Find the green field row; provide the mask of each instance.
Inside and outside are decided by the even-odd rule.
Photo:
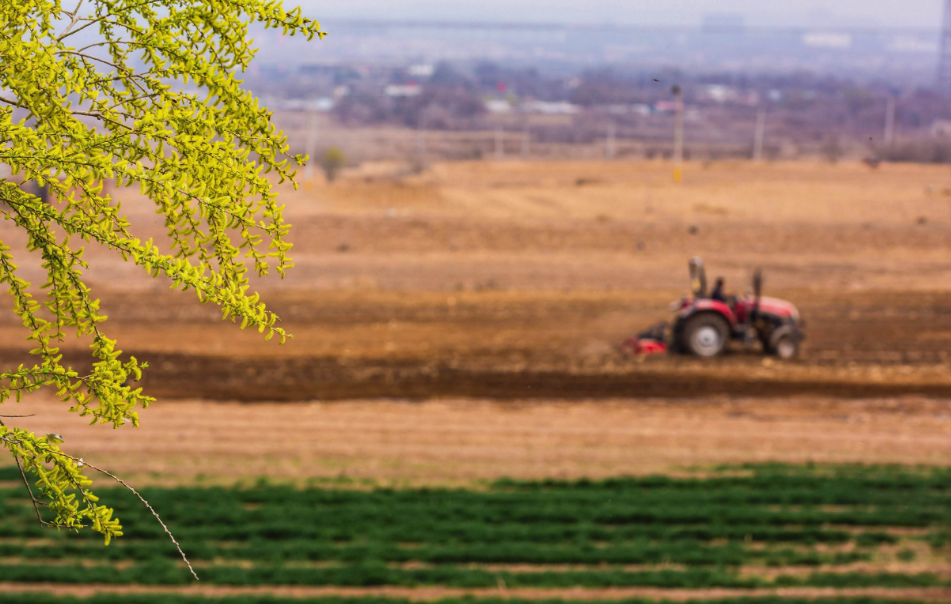
[[[202,584],[234,586],[251,586],[270,585],[364,587],[394,586],[405,587],[436,586],[458,588],[495,588],[501,584],[509,588],[593,588],[648,587],[688,589],[713,588],[752,589],[778,587],[880,587],[885,588],[948,587],[951,583],[931,573],[814,573],[807,576],[780,576],[771,581],[756,577],[742,577],[733,572],[711,569],[624,571],[507,572],[463,569],[452,567],[413,570],[395,569],[373,563],[339,568],[251,567],[212,566],[198,569]],[[23,583],[89,584],[178,586],[193,583],[191,576],[183,566],[165,560],[144,563],[128,568],[16,564],[0,566],[0,573],[4,581]]]
[[[365,545],[340,545],[296,539],[284,541],[252,541],[245,543],[216,543],[188,541],[190,558],[197,561],[215,560],[236,561],[265,560],[271,562],[335,562],[350,564],[365,562],[400,563],[416,562],[438,565],[452,564],[615,565],[682,564],[701,566],[737,566],[754,563],[771,567],[837,565],[866,561],[872,557],[870,548],[845,552],[820,552],[786,547],[755,549],[740,543],[713,545],[682,540],[656,543],[645,541],[625,545],[596,547],[590,544],[574,545],[568,544],[540,545],[528,543],[503,543],[402,547],[389,543]],[[45,560],[65,560],[69,559],[146,561],[168,556],[176,558],[178,554],[163,542],[124,540],[106,549],[100,543],[59,540],[47,545],[33,545],[27,548],[16,541],[0,543],[0,557]]]
[[[0,604],[83,604],[419,604],[413,601],[395,598],[361,597],[280,598],[260,595],[213,598],[160,594],[136,595],[98,595],[87,598],[78,598],[40,594],[0,594]],[[762,597],[715,599],[691,599],[691,604],[919,604],[919,601],[911,600],[872,598],[787,598],[771,596]],[[604,604],[605,601],[563,600],[559,599],[531,600],[488,598],[447,598],[433,601],[428,604],[567,604]],[[665,600],[625,599],[621,600],[610,600],[611,604],[658,604]]]
[[[608,587],[629,586],[746,588],[778,585],[911,587],[945,585],[948,573],[813,573],[782,576],[786,566],[831,567],[859,562],[880,563],[883,553],[909,563],[925,546],[932,567],[947,559],[951,520],[951,470],[880,467],[799,467],[766,465],[730,469],[722,475],[693,478],[656,477],[567,482],[498,482],[481,489],[390,489],[296,488],[262,483],[250,488],[148,488],[142,492],[161,514],[206,582],[224,585],[294,585],[495,587],[501,581],[511,587]],[[6,581],[176,585],[188,582],[177,552],[148,511],[130,494],[121,490],[99,491],[102,501],[115,507],[127,535],[108,548],[94,535],[73,535],[40,528],[22,490],[13,486],[0,490],[0,573]],[[607,568],[510,572],[465,567],[472,564],[581,565]],[[739,567],[779,568],[779,578],[769,580],[739,575]],[[686,569],[624,570],[624,565],[676,565]],[[16,478],[8,469],[1,469],[0,480]],[[132,564],[119,570],[107,563],[119,561]],[[82,569],[80,562],[102,562]],[[403,568],[418,562],[426,568]]]

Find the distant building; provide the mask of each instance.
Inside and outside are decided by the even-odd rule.
[[[408,84],[406,85],[390,85],[385,88],[385,92],[386,96],[399,98],[400,97],[415,97],[421,95],[421,87],[417,84]]]
[[[508,113],[512,112],[512,105],[508,100],[502,99],[490,99],[484,102],[485,108],[488,112],[497,114]]]
[[[435,66],[431,64],[417,64],[409,67],[407,73],[411,76],[419,78],[431,78],[435,72]]]
[[[931,125],[930,133],[933,138],[951,138],[951,120],[937,120]]]
[[[701,29],[703,33],[728,34],[742,34],[745,30],[745,19],[742,15],[731,13],[710,13],[703,16]]]
[[[524,112],[552,115],[572,115],[580,112],[580,107],[566,101],[555,102],[537,101],[529,101],[522,106]]]
[[[934,54],[938,52],[940,47],[938,43],[933,40],[908,35],[910,36],[895,36],[887,43],[886,48],[889,52],[908,53]]]
[[[847,33],[819,32],[808,32],[802,35],[802,44],[807,47],[845,50],[852,47],[853,39],[852,35]]]
[[[313,106],[314,110],[320,112],[329,112],[333,110],[335,106],[335,102],[333,98],[329,97],[323,97],[313,100]]]
[[[737,89],[729,86],[715,84],[706,86],[703,93],[703,97],[708,100],[718,103],[724,103],[737,100],[739,93]]]
[[[652,114],[653,110],[651,106],[646,104],[635,104],[631,105],[623,104],[615,104],[604,107],[604,108],[608,113],[616,115],[630,115],[647,116]]]

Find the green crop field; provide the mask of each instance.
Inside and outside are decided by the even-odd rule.
[[[929,600],[951,591],[951,470],[862,467],[749,466],[693,478],[654,477],[572,482],[498,482],[471,489],[296,488],[262,483],[250,488],[200,488],[144,489],[144,495],[162,515],[195,566],[203,587],[326,586],[352,589],[351,604],[394,604],[400,599],[367,598],[366,588],[440,588],[471,596],[519,598],[520,590],[545,591],[552,598],[580,602],[584,592],[565,596],[564,589],[658,588],[662,590],[695,590],[699,600],[712,588],[735,590],[742,602],[798,602],[795,589],[830,588],[822,602],[918,601],[907,594],[916,589]],[[0,491],[0,584],[0,604],[29,601],[37,604],[69,602],[69,586],[151,586],[149,595],[100,594],[85,602],[211,602],[173,591],[193,583],[178,554],[147,510],[125,491],[102,492],[124,521],[126,536],[107,548],[91,536],[61,533],[39,528],[22,490],[10,483],[19,475],[2,468],[0,478],[8,486]],[[12,588],[24,589],[38,583],[58,590],[56,595],[10,595]],[[876,590],[864,600],[837,596],[835,590]],[[280,602],[255,594],[226,602]],[[324,597],[300,601],[341,602],[339,598]]]
[[[0,604],[76,604],[208,604],[212,602],[216,604],[411,604],[413,600],[396,598],[360,597],[354,598],[328,597],[312,599],[300,598],[279,598],[264,596],[244,596],[209,599],[205,598],[159,594],[151,594],[147,596],[123,595],[102,595],[86,598],[57,597],[31,593],[26,601],[22,594],[0,594]],[[773,596],[711,599],[690,599],[694,604],[913,604],[913,600],[900,600],[887,598],[787,598]],[[511,598],[447,598],[434,601],[440,604],[564,604],[565,600],[550,599],[528,601]],[[619,604],[654,604],[657,600],[639,599],[615,601]],[[575,601],[571,604],[600,604],[601,601]]]

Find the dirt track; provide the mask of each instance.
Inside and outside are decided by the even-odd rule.
[[[594,400],[575,402],[544,401],[513,403],[479,400],[445,400],[437,402],[364,401],[261,404],[217,403],[193,400],[161,403],[142,413],[142,428],[114,430],[109,426],[90,427],[81,419],[66,412],[66,404],[50,399],[32,399],[9,412],[38,414],[18,422],[38,434],[55,433],[64,435],[69,452],[133,479],[134,483],[191,481],[199,474],[219,483],[267,475],[276,480],[334,479],[344,477],[393,484],[469,484],[473,481],[500,478],[575,478],[686,471],[723,463],[766,462],[890,463],[946,465],[951,461],[951,401],[915,398],[860,400],[817,398],[764,399],[760,398],[708,397],[701,399]]]

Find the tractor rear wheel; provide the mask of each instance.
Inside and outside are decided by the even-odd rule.
[[[725,350],[729,337],[729,325],[725,319],[718,315],[710,313],[704,313],[690,318],[683,327],[683,349],[698,357],[709,358],[717,356]]]

